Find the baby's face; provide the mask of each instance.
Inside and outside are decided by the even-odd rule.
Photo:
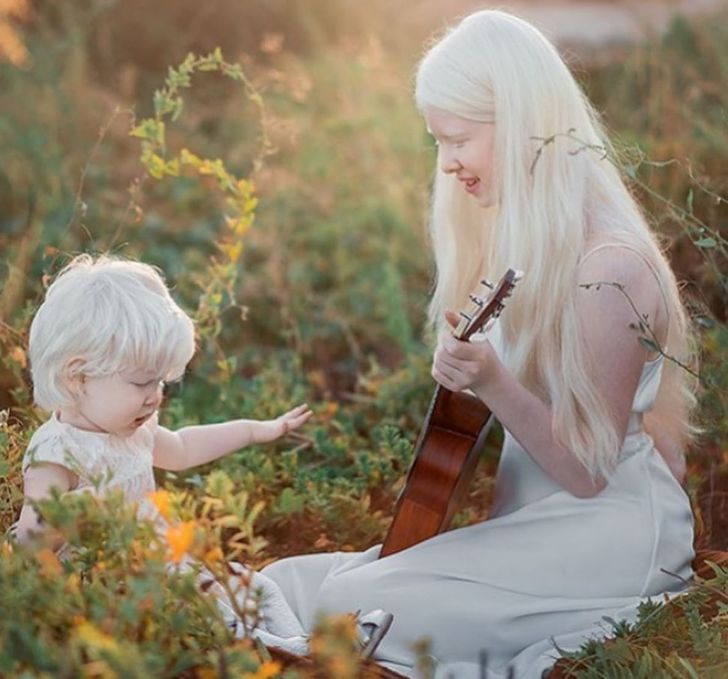
[[[83,377],[83,393],[77,405],[77,413],[81,416],[84,427],[96,431],[110,433],[123,437],[133,434],[159,407],[162,397],[163,380],[157,375],[131,371],[103,377]]]

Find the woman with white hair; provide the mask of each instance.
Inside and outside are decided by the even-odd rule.
[[[428,636],[438,677],[482,677],[482,653],[488,658],[488,676],[504,676],[511,667],[517,677],[539,677],[559,655],[554,646],[572,650],[593,636],[610,633],[602,618],[634,620],[639,602],[680,591],[691,576],[693,522],[689,500],[681,485],[685,469],[682,451],[692,431],[689,418],[694,399],[691,375],[667,357],[692,362],[689,322],[672,271],[612,160],[609,143],[592,107],[552,45],[531,25],[505,12],[481,11],[467,17],[430,49],[418,68],[415,99],[439,148],[430,224],[438,278],[430,309],[430,320],[441,332],[432,367],[433,378],[450,391],[471,390],[490,408],[506,430],[496,481],[495,501],[489,521],[445,533],[379,560],[379,545],[359,554],[330,554],[293,557],[273,564],[263,571],[277,582],[306,629],[317,612],[387,609],[395,620],[374,657],[401,673],[415,675],[413,642]],[[510,266],[525,273],[501,318],[482,343],[460,342],[445,332],[482,275],[496,279]]]

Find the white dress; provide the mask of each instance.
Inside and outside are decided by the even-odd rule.
[[[510,665],[517,679],[539,677],[560,657],[554,646],[573,651],[590,637],[609,635],[611,627],[603,617],[634,621],[639,601],[681,591],[692,574],[693,521],[689,499],[642,427],[642,416],[655,402],[664,359],[660,357],[644,365],[633,404],[629,428],[616,470],[607,488],[595,497],[581,500],[555,483],[507,432],[497,472],[494,508],[490,520],[442,534],[399,553],[378,560],[379,544],[361,553],[333,553],[291,557],[271,564],[262,572],[277,582],[305,629],[310,629],[318,611],[339,612],[380,608],[394,613],[394,622],[374,656],[379,662],[404,675],[415,676],[412,642],[428,636],[436,666],[436,678],[481,679],[480,653],[486,651],[488,677],[505,677]]]

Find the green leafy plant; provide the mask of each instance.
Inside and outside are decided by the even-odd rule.
[[[199,56],[189,53],[177,68],[170,68],[163,87],[154,92],[154,117],[141,120],[133,128],[129,134],[141,140],[141,161],[150,176],[158,180],[190,172],[201,180],[210,179],[224,204],[224,230],[215,242],[220,255],[211,261],[204,275],[196,278],[201,291],[195,317],[200,338],[206,341],[213,341],[221,332],[220,316],[225,306],[236,305],[236,291],[244,236],[253,224],[257,203],[252,180],[238,177],[227,169],[223,160],[200,157],[185,147],[174,153],[169,150],[167,142],[167,121],[176,122],[183,110],[182,90],[190,87],[193,74],[200,72],[216,72],[243,84],[247,97],[258,109],[262,129],[260,149],[254,163],[254,170],[259,169],[264,156],[270,150],[266,132],[263,100],[239,65],[226,62],[218,48],[209,55]],[[222,381],[228,379],[236,364],[221,355],[217,363]],[[138,207],[139,219],[144,213]]]

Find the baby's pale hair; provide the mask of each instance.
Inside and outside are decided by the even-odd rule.
[[[45,297],[31,324],[29,342],[29,355],[34,387],[34,399],[39,406],[50,411],[75,404],[78,394],[74,386],[74,378],[82,374],[91,377],[108,376],[125,370],[144,371],[170,381],[181,376],[195,351],[194,326],[189,316],[174,302],[159,271],[148,264],[105,256],[94,257],[84,254],[75,257],[60,273],[49,287]]]

